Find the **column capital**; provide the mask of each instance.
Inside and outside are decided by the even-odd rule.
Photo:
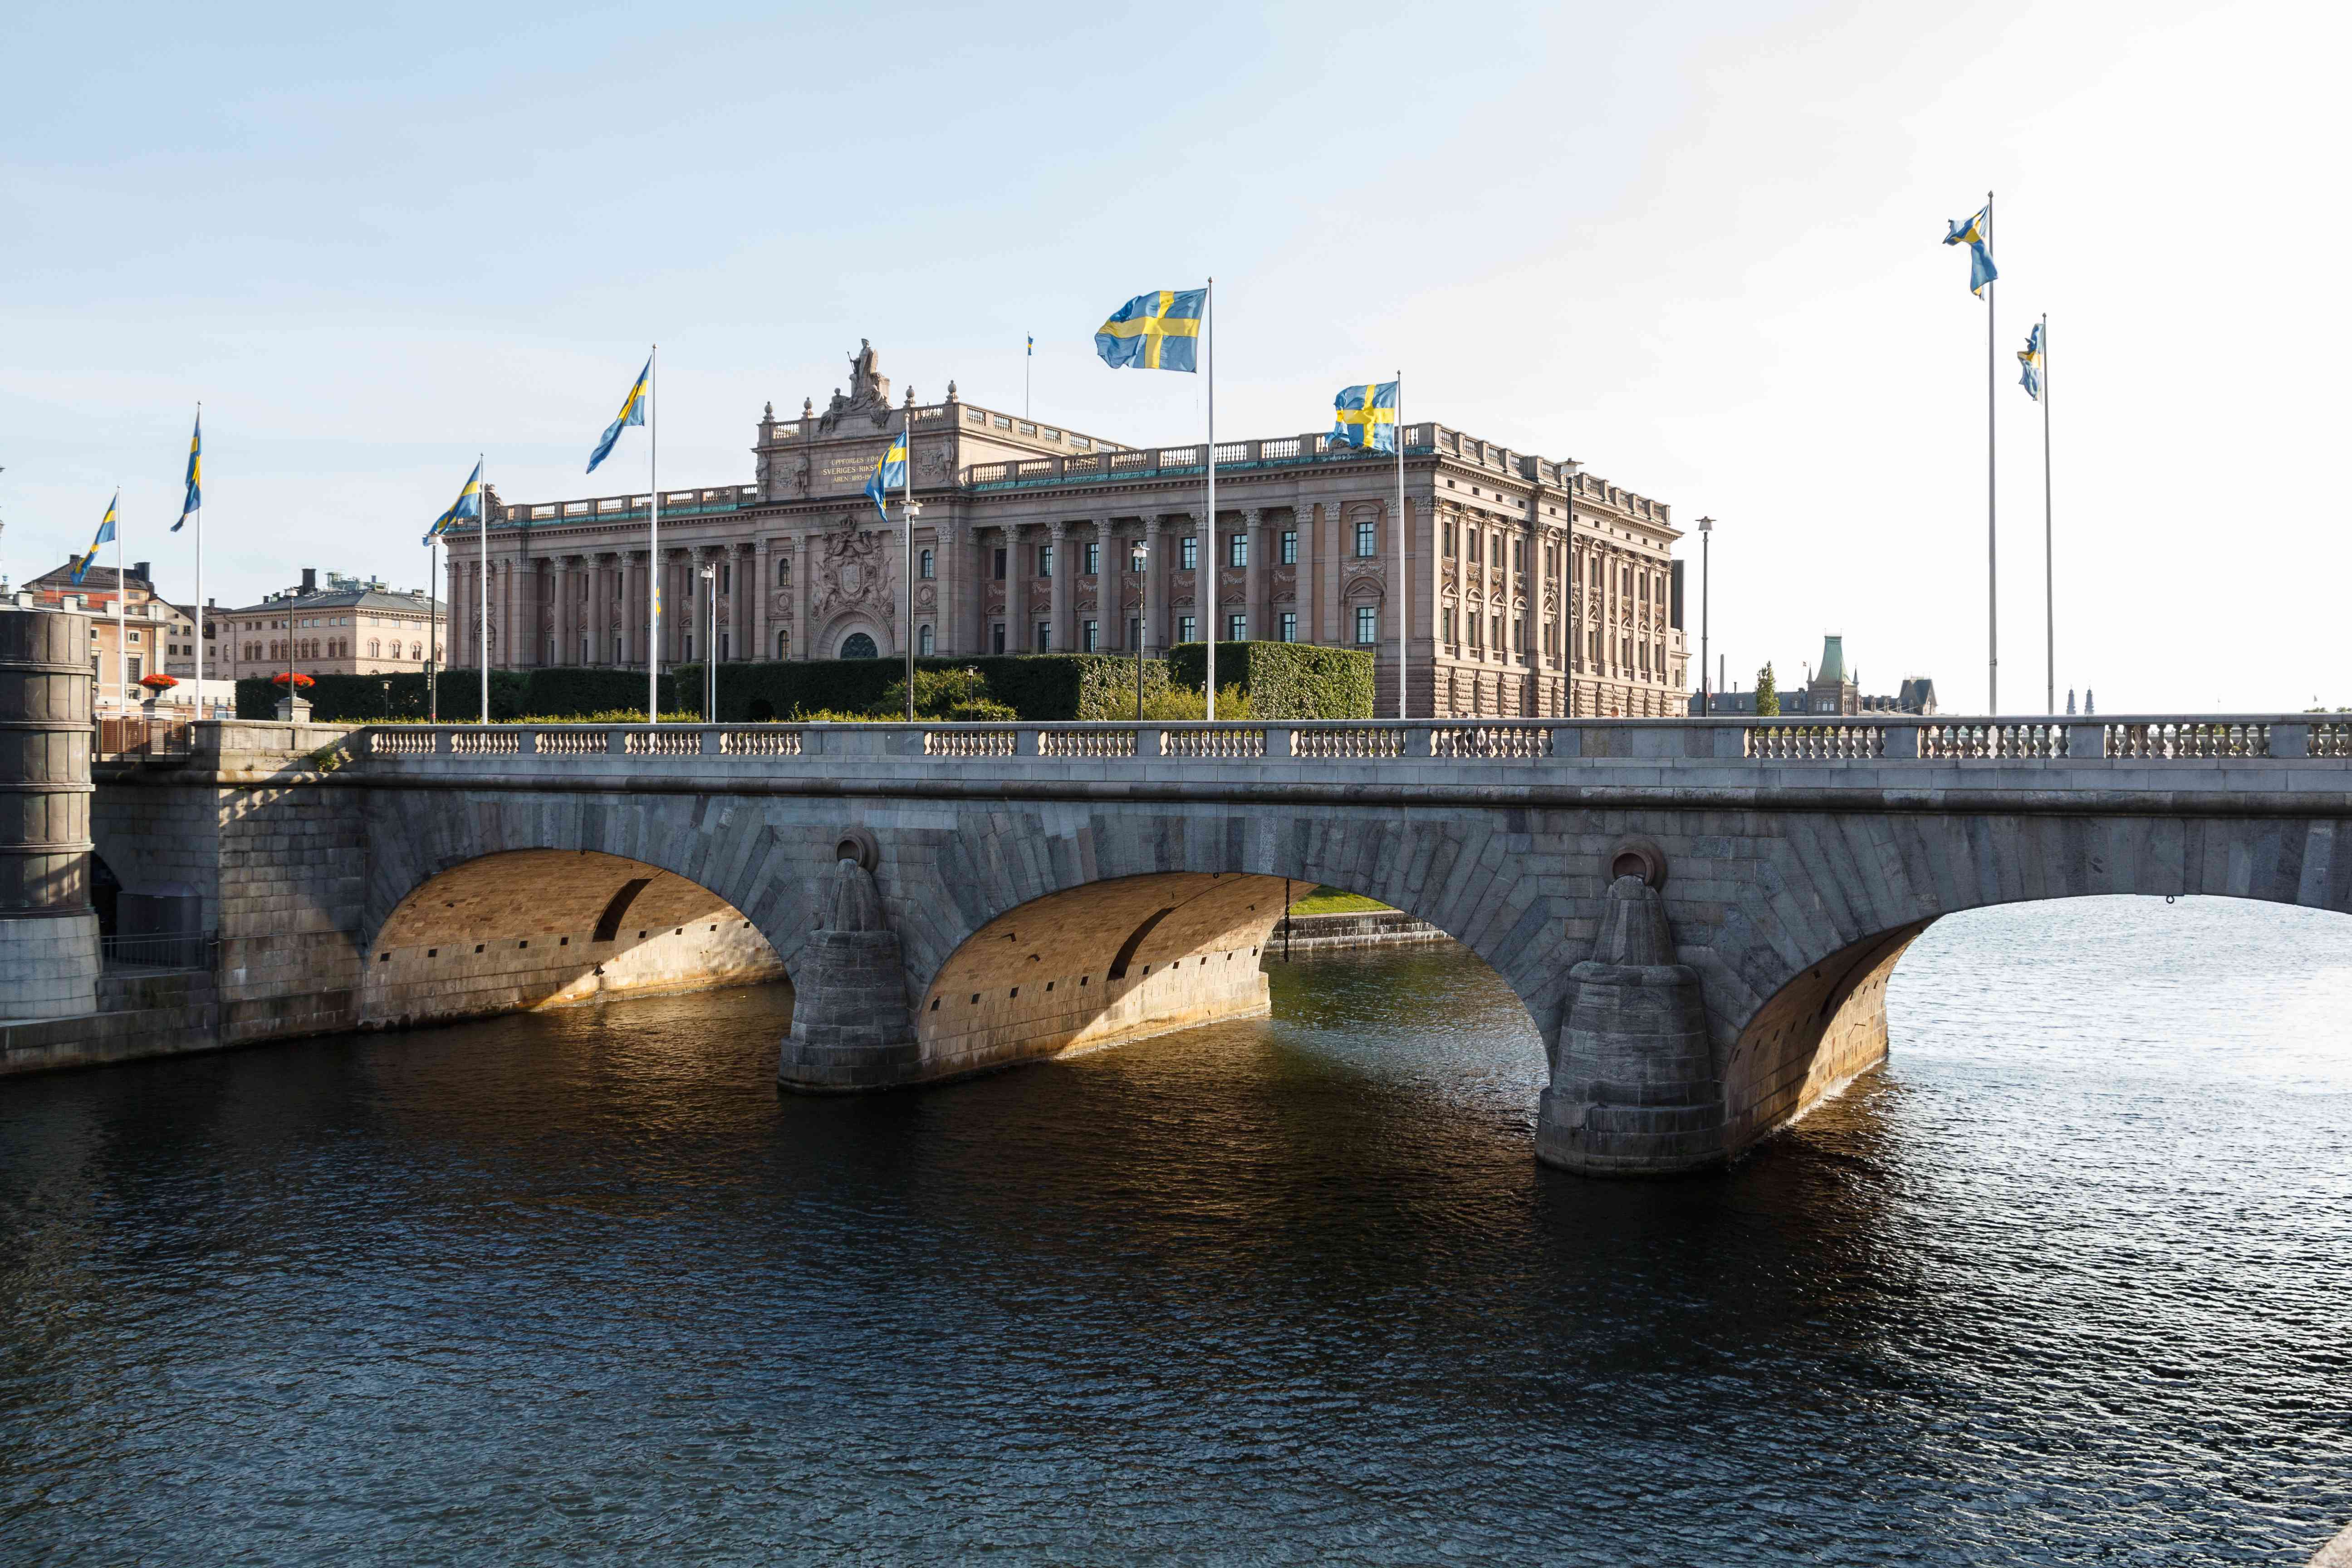
[[[1047,525],[1052,538],[1058,541],[1066,537],[1072,524],[1066,520],[1056,519]]]
[[[1264,509],[1256,508],[1250,508],[1244,510],[1244,526],[1252,528],[1259,527],[1264,512]]]

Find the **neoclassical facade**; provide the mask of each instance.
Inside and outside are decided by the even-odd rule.
[[[1135,448],[959,400],[894,402],[870,347],[852,358],[851,390],[785,419],[768,409],[756,427],[752,483],[661,492],[658,563],[650,556],[646,494],[488,506],[490,658],[495,668],[577,665],[643,668],[647,650],[647,572],[661,571],[663,663],[693,661],[710,652],[705,584],[717,601],[717,656],[725,660],[892,656],[1041,652],[1160,650],[1208,635],[1362,647],[1377,657],[1380,714],[1396,712],[1398,615],[1405,616],[1407,701],[1412,717],[1565,715],[1600,715],[1659,716],[1686,712],[1680,586],[1669,508],[1562,462],[1515,451],[1433,422],[1405,427],[1403,583],[1398,583],[1394,458],[1332,447],[1324,433],[1218,443],[1218,517],[1207,530],[1202,447]],[[887,524],[861,492],[892,433],[910,420],[915,500],[911,616],[904,606],[908,545],[896,497]],[[481,567],[474,539],[452,536],[448,558],[452,662],[479,658]]]

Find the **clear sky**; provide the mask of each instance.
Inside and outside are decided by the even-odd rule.
[[[760,405],[825,399],[865,336],[898,387],[1018,408],[1024,332],[1035,332],[1038,415],[1136,446],[1197,438],[1200,378],[1108,371],[1091,354],[1093,328],[1131,293],[1218,278],[1219,432],[1235,437],[1324,428],[1337,387],[1404,370],[1408,414],[1559,458],[1718,523],[1712,641],[1742,687],[1768,658],[1792,680],[1835,631],[1870,690],[1931,674],[1948,711],[1986,700],[1985,315],[1943,230],[1997,189],[2002,708],[2038,711],[2044,680],[2041,422],[2012,357],[2034,315],[2051,315],[2061,688],[2095,687],[2103,712],[2352,705],[2343,606],[2352,560],[2339,459],[2347,421],[2346,8],[2311,4],[1745,4],[1654,6],[455,6],[363,9],[19,4],[8,30],[9,130],[0,151],[0,567],[21,581],[80,548],[119,482],[129,545],[178,597],[194,588],[189,535],[172,536],[190,414],[205,403],[208,595],[244,603],[314,565],[423,584],[421,536],[481,450],[509,502],[642,489],[642,432],[591,479],[584,457],[654,341],[661,342],[663,486],[748,482]]]

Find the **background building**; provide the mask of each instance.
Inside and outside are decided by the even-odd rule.
[[[1863,696],[1856,670],[1851,677],[1846,670],[1841,635],[1827,635],[1819,668],[1805,671],[1801,684],[1790,683],[1780,689],[1781,714],[1853,715],[1899,712],[1927,716],[1937,713],[1933,679],[1922,677],[1906,678],[1894,696]],[[1712,694],[1712,711],[1718,715],[1755,714],[1756,692],[1735,690]],[[1700,698],[1695,693],[1690,700],[1690,712],[1698,713]]]
[[[425,590],[390,592],[381,580],[362,580],[330,571],[321,588],[316,569],[304,568],[300,585],[268,596],[258,604],[216,612],[220,626],[216,668],[229,679],[272,676],[290,668],[304,673],[421,673],[440,644],[446,606],[435,607]],[[207,633],[212,631],[216,613],[207,609]]]
[[[0,596],[17,607],[85,613],[91,616],[89,647],[97,684],[96,707],[100,712],[118,712],[126,703],[121,683],[128,681],[130,705],[145,703],[152,694],[139,684],[143,678],[159,673],[175,677],[185,684],[154,699],[167,704],[193,702],[196,663],[193,606],[173,605],[154,594],[148,563],[139,561],[119,574],[114,567],[93,564],[79,585],[73,582],[71,563],[47,572],[11,593],[0,584]],[[116,618],[118,599],[122,600],[120,633]],[[118,647],[126,657],[118,661]]]
[[[1580,469],[1432,423],[1405,427],[1405,581],[1397,582],[1394,459],[1330,446],[1326,432],[1219,443],[1218,517],[1202,525],[1204,457],[1200,444],[1143,450],[960,401],[951,381],[943,403],[893,402],[870,345],[851,357],[850,390],[782,420],[769,408],[755,428],[753,482],[662,493],[660,561],[649,560],[644,493],[508,505],[487,494],[488,581],[478,531],[451,537],[447,563],[453,656],[463,666],[478,657],[485,595],[493,666],[645,666],[648,572],[661,574],[665,665],[710,652],[700,565],[714,566],[718,658],[736,660],[944,654],[1160,650],[1208,636],[1360,647],[1376,655],[1379,712],[1395,712],[1398,616],[1406,618],[1408,700],[1414,716],[1565,714],[1617,714],[1655,716],[1685,711],[1684,645],[1669,508]],[[910,418],[916,501],[911,626],[900,605],[905,552],[895,498],[886,524],[860,492],[892,433]],[[1135,545],[1146,547],[1146,571],[1129,569]]]

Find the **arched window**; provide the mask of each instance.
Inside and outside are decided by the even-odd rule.
[[[791,562],[789,557],[780,557],[776,563],[776,584],[781,587],[788,587],[791,582]]]
[[[878,658],[878,648],[873,637],[863,632],[856,632],[845,637],[840,646],[837,657],[845,659],[867,659]]]
[[[933,580],[935,576],[933,551],[926,549],[919,552],[919,565],[918,577],[922,580]]]
[[[413,660],[421,662],[423,656],[423,647],[421,643],[410,643],[409,658]]]
[[[919,627],[918,641],[919,657],[931,657],[934,650],[934,628],[928,624]]]
[[[790,629],[780,628],[776,634],[775,658],[779,660],[789,658],[790,647]]]

